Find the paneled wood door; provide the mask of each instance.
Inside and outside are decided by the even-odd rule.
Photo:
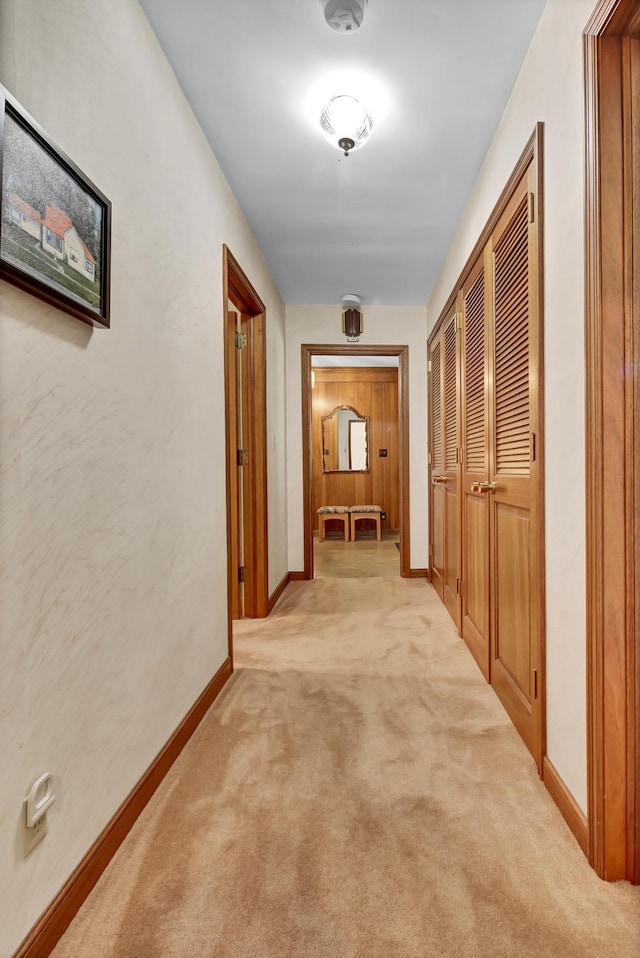
[[[536,443],[539,427],[537,420],[539,367],[537,261],[537,231],[534,227],[536,186],[531,166],[514,192],[494,230],[490,244],[492,277],[491,318],[489,329],[489,479],[474,486],[489,502],[491,684],[541,769],[542,759],[542,721],[540,685],[541,637],[539,591],[536,494],[537,480]]]
[[[459,381],[458,344],[459,314],[455,311],[445,322],[442,332],[442,343],[443,453],[444,529],[443,600],[459,631],[461,619],[460,598],[460,534],[458,489],[459,485]]]
[[[431,516],[430,537],[430,559],[432,583],[456,624],[460,629],[460,542],[458,489],[459,485],[459,410],[458,313],[453,309],[430,346],[430,473]]]
[[[430,510],[430,548],[432,581],[486,679],[490,682],[542,771],[544,743],[544,498],[542,456],[542,372],[540,275],[541,210],[540,196],[542,127],[538,125],[429,340]],[[454,333],[455,316],[460,315],[460,332]],[[459,581],[459,603],[453,593]]]
[[[444,467],[442,373],[442,338],[440,334],[430,345],[429,356],[429,382],[430,468],[430,522],[429,533],[430,537],[429,548],[431,581],[439,596],[444,601],[445,522],[444,485],[446,478],[443,471]]]
[[[478,258],[462,288],[461,403],[463,458],[460,488],[462,504],[462,591],[461,634],[488,682],[490,676],[489,655],[489,498],[479,490],[479,484],[487,479],[489,470],[488,385],[488,305],[489,287],[485,281],[486,271],[483,252]]]

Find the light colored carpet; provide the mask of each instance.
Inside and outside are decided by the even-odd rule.
[[[400,576],[400,560],[398,548],[398,533],[383,533],[381,541],[377,541],[373,532],[367,536],[360,533],[355,541],[344,542],[344,538],[328,538],[321,542],[314,538],[314,562],[315,578],[355,578]]]
[[[638,958],[640,936],[640,890],[627,884],[607,885],[596,878],[538,778],[532,761],[494,695],[484,681],[432,589],[422,579],[323,579],[291,584],[268,621],[241,621],[236,630],[237,671],[152,800],[53,954],[61,958],[363,958]]]

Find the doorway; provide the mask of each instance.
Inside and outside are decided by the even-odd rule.
[[[408,346],[352,346],[302,345],[303,461],[304,513],[304,579],[314,578],[314,531],[317,505],[314,499],[314,460],[325,455],[322,443],[314,452],[314,404],[312,400],[315,376],[312,368],[316,357],[327,357],[343,363],[349,356],[357,363],[364,362],[368,356],[374,360],[383,357],[395,360],[392,375],[398,379],[393,388],[394,418],[394,433],[397,437],[397,477],[395,481],[395,523],[399,531],[399,540],[396,547],[392,537],[383,536],[380,543],[370,543],[377,556],[371,560],[371,574],[376,574],[376,563],[381,562],[381,569],[395,567],[404,578],[411,576],[409,554],[409,474],[408,451]],[[369,409],[357,409],[358,402],[366,404],[364,392],[355,390],[351,403],[337,402],[324,412],[331,414],[341,407],[350,409],[356,428],[351,427],[351,433],[358,434],[358,430],[371,429],[370,456],[383,458],[388,451],[379,429],[379,420],[385,415],[381,410],[371,417]],[[356,481],[367,491],[365,498],[371,496],[373,487],[370,474],[367,483],[361,474],[360,479],[348,475],[341,481],[344,488],[342,495],[355,500],[342,503],[347,506],[357,504],[354,497]],[[356,539],[367,536],[366,526],[370,525],[377,530],[376,520],[363,518],[353,523],[343,520],[342,528],[350,540],[354,524],[356,528]],[[392,551],[393,564],[381,556],[385,549]],[[330,430],[332,419],[328,414],[326,428]],[[377,420],[359,425],[358,420]],[[341,551],[343,565],[346,551]],[[336,434],[340,425],[334,424]],[[318,422],[315,432],[322,427]],[[339,471],[329,467],[328,472]],[[318,475],[322,477],[322,470],[317,470]]]
[[[637,0],[600,0],[585,30],[586,178],[586,292],[587,604],[587,696],[589,860],[599,876],[607,880],[640,881],[640,728],[638,713],[640,698],[640,542],[640,234],[640,9]]]
[[[265,310],[264,305],[228,248],[223,246],[223,279],[225,371],[226,473],[229,630],[229,653],[232,654],[231,620],[244,617],[265,617],[268,613],[268,566],[266,461],[266,391]]]

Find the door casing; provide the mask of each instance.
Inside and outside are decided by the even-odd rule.
[[[409,407],[408,384],[408,346],[315,345],[301,344],[302,407],[303,439],[302,447],[303,461],[304,517],[304,579],[312,579],[314,574],[313,545],[313,506],[311,461],[312,447],[311,371],[313,355],[348,356],[397,356],[399,360],[398,377],[398,427],[400,502],[400,576],[413,577],[410,565],[409,474]],[[423,569],[420,574],[425,574]]]
[[[640,646],[640,228],[640,8],[637,0],[600,0],[584,32],[586,168],[585,227],[586,452],[587,562],[587,747],[589,860],[599,876],[607,880],[625,879],[640,884]]]
[[[247,331],[247,344],[248,356],[245,400],[249,406],[248,417],[253,426],[247,438],[247,449],[250,465],[245,480],[246,507],[244,511],[245,521],[245,563],[249,568],[249,579],[244,585],[244,614],[248,617],[265,617],[268,613],[268,570],[266,382],[265,306],[228,248],[223,245],[223,290],[224,326],[226,458],[227,488],[226,492],[229,624],[229,653],[232,657],[231,611],[233,603],[233,591],[237,584],[238,569],[233,560],[238,551],[233,544],[238,534],[233,499],[235,484],[233,480],[234,471],[238,469],[236,439],[231,412],[231,403],[237,401],[230,394],[230,360],[228,344],[230,336],[228,303],[232,303],[244,319],[243,326]]]

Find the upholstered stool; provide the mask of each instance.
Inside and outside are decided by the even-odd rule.
[[[344,537],[345,541],[349,541],[349,534],[350,508],[346,506],[321,506],[317,511],[319,519],[319,543],[325,540],[325,522],[332,520],[338,520],[343,522],[344,526]]]
[[[351,539],[355,541],[356,537],[356,532],[355,525],[356,521],[363,519],[370,519],[375,521],[376,525],[376,537],[379,542],[381,538],[381,517],[382,507],[375,505],[360,505],[350,507]]]

